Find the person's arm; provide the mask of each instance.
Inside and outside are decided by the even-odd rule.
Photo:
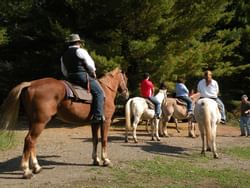
[[[182,88],[186,94],[189,94],[189,91],[185,84],[182,84]]]
[[[77,48],[76,54],[80,59],[84,60],[89,71],[92,75],[95,79],[96,77],[96,72],[95,74],[96,69],[95,64],[93,60],[89,54],[85,49],[79,48],[78,50]]]
[[[63,62],[63,57],[60,58],[61,64],[61,70],[62,74],[66,77],[68,77],[68,72]]]
[[[219,94],[219,89],[218,82],[214,80],[215,84],[215,86],[217,93],[217,97]]]

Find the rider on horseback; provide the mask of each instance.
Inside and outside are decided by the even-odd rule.
[[[103,121],[103,113],[104,97],[104,93],[101,87],[96,79],[96,72],[95,74],[96,69],[94,61],[85,49],[81,48],[82,41],[78,34],[71,34],[68,39],[69,48],[66,50],[61,58],[61,68],[64,75],[71,82],[81,86],[88,89],[92,93],[93,97],[93,116],[92,123],[99,123]]]
[[[187,108],[188,112],[187,117],[189,118],[193,115],[192,111],[193,109],[192,105],[192,101],[190,97],[189,96],[189,91],[187,87],[186,87],[184,83],[185,83],[185,81],[181,76],[179,77],[178,77],[176,85],[176,97],[179,98],[187,103]]]
[[[212,80],[212,72],[208,70],[204,72],[204,79],[200,80],[198,84],[198,88],[197,89],[199,93],[200,91],[201,98],[209,98],[214,99],[217,103],[219,107],[221,114],[221,123],[224,124],[225,124],[226,118],[225,112],[225,108],[223,103],[219,98],[218,96],[219,92],[219,87],[217,81],[216,82],[213,78]]]
[[[156,118],[160,118],[161,110],[161,104],[154,96],[154,85],[149,79],[150,76],[149,73],[144,73],[144,79],[141,81],[140,86],[141,96],[148,99],[152,102],[154,103],[155,107],[155,116]]]

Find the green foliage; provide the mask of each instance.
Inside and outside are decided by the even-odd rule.
[[[229,99],[250,90],[249,63],[250,42],[249,16],[250,2],[245,0],[212,0],[208,1],[192,0],[123,0],[119,1],[115,0],[106,1],[102,0],[94,0],[90,1],[82,0],[46,1],[31,0],[12,1],[2,0],[0,4],[0,72],[4,72],[5,79],[9,80],[8,84],[0,80],[1,84],[7,88],[21,81],[35,79],[47,76],[61,77],[59,59],[65,48],[65,38],[71,33],[79,33],[86,42],[86,47],[90,52],[96,62],[99,76],[117,65],[126,70],[129,78],[129,89],[137,95],[137,89],[143,72],[150,72],[155,85],[159,86],[160,82],[168,82],[170,91],[174,84],[177,76],[181,74],[185,75],[188,86],[195,88],[197,82],[205,69],[212,69],[216,79],[223,83],[222,94]],[[243,85],[236,84],[240,80],[244,80]],[[230,84],[225,79],[233,80]],[[233,83],[235,90],[231,91]],[[12,68],[7,71],[6,67]],[[227,96],[229,92],[232,96]]]

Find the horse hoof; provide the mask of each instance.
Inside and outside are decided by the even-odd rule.
[[[41,172],[42,171],[42,167],[38,168],[34,168],[32,172],[35,174],[37,174]]]
[[[218,154],[214,154],[214,159],[219,159]]]
[[[105,159],[103,162],[103,166],[108,167],[112,166],[112,164],[110,160],[109,159]]]
[[[212,148],[207,148],[206,152],[207,151],[209,151],[210,153],[211,149]]]
[[[201,154],[201,156],[205,157],[205,151],[202,151]]]
[[[27,172],[29,173],[24,173],[22,178],[25,179],[30,179],[35,175],[31,172]]]
[[[152,136],[151,141],[155,141],[155,140]]]
[[[134,139],[134,143],[138,143],[138,140],[136,139]]]
[[[128,143],[128,139],[125,139],[125,143]]]
[[[100,166],[100,161],[96,160],[94,160],[93,163],[94,166]]]
[[[157,138],[157,141],[161,141],[161,139],[159,138]]]

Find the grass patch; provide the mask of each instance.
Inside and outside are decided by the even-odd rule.
[[[250,160],[250,146],[246,147],[235,147],[224,149],[224,153],[229,154],[229,155],[243,159],[245,159]]]
[[[126,162],[112,168],[98,169],[99,178],[90,179],[86,182],[78,182],[75,184],[69,184],[78,187],[104,187],[108,188],[123,187],[132,188],[163,187],[184,188],[212,187],[225,187],[229,188],[238,187],[245,188],[249,187],[250,179],[250,172],[234,168],[217,168],[216,165],[211,165],[214,159],[198,160],[177,159],[161,157],[157,157],[152,160],[142,160]],[[199,165],[199,163],[204,163],[203,165]]]
[[[13,146],[14,144],[15,146],[15,135],[13,131],[1,131],[0,134],[0,150],[4,150],[9,148]]]

